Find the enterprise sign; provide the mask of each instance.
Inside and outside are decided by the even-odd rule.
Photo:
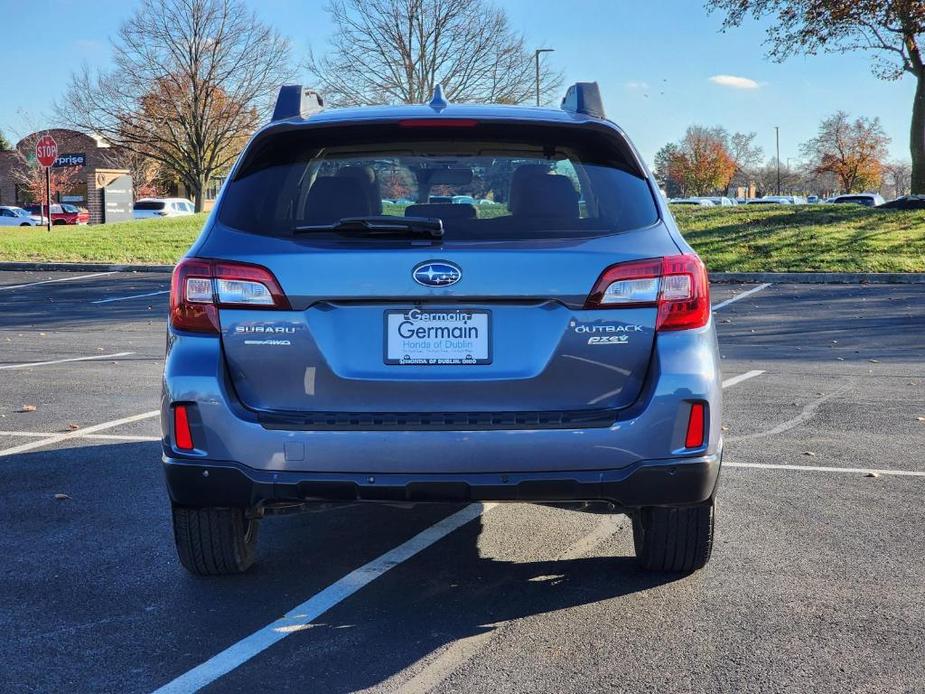
[[[84,167],[86,162],[86,157],[85,153],[65,153],[59,155],[52,165],[52,168],[77,167]]]

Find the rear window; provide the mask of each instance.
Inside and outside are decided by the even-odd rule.
[[[165,202],[161,201],[139,201],[134,204],[134,211],[159,211],[165,209]]]
[[[271,135],[251,148],[233,180],[229,181],[220,203],[219,220],[225,225],[251,233],[288,236],[300,227],[333,224],[344,218],[379,216],[441,218],[447,239],[504,239],[608,234],[648,226],[658,221],[658,213],[651,189],[619,136],[578,129],[510,125],[452,129],[406,128],[390,125],[292,131]]]

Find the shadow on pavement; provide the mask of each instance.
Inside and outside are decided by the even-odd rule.
[[[459,505],[434,505],[402,509],[364,504],[265,520],[258,549],[258,564],[245,576],[198,580],[184,573],[175,558],[158,443],[124,443],[41,450],[0,459],[0,487],[5,501],[0,505],[0,552],[5,558],[0,569],[0,625],[7,637],[0,645],[0,657],[11,681],[29,682],[37,690],[62,689],[143,691],[163,684],[274,620],[331,583],[459,509]],[[631,559],[618,557],[513,563],[480,557],[477,544],[482,525],[476,520],[380,578],[323,616],[316,627],[290,637],[225,679],[237,684],[267,658],[274,661],[273,671],[258,670],[260,686],[287,680],[325,691],[346,691],[380,682],[443,645],[492,628],[490,624],[618,597],[672,580],[637,571]]]

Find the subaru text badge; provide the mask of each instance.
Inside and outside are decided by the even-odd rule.
[[[429,287],[442,287],[452,285],[458,282],[462,276],[462,271],[457,265],[448,262],[432,261],[429,261],[419,264],[413,269],[412,274],[414,280],[419,284]]]

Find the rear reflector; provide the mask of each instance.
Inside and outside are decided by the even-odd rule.
[[[705,437],[705,405],[701,402],[691,403],[688,425],[685,440],[685,448],[698,448],[703,446]]]
[[[174,431],[175,447],[179,450],[185,450],[189,451],[194,449],[186,405],[175,405],[173,409],[174,413]]]
[[[585,304],[585,309],[658,307],[656,329],[661,331],[697,328],[707,324],[710,314],[709,286],[706,269],[699,257],[693,254],[687,254],[617,264],[606,269],[597,280]]]
[[[217,334],[220,330],[218,308],[290,309],[290,304],[273,274],[264,267],[243,263],[189,258],[180,262],[174,270],[171,287],[170,304],[170,325],[179,330]]]

